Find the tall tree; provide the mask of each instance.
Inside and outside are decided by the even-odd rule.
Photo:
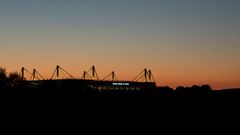
[[[6,88],[7,86],[7,82],[8,78],[7,80],[7,74],[6,69],[5,69],[1,67],[0,68],[0,88]]]

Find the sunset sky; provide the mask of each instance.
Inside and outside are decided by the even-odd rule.
[[[61,65],[65,69],[70,73],[76,77],[81,77],[84,67],[89,68],[94,64],[101,79],[114,70],[119,80],[131,80],[141,71],[146,67],[152,70],[156,81],[159,86],[167,86],[175,87],[180,85],[187,86],[209,84],[215,89],[230,88],[240,87],[240,0],[0,0],[0,66],[6,68],[8,72],[17,71],[23,66],[30,70],[36,68],[44,77],[49,78],[57,64]]]

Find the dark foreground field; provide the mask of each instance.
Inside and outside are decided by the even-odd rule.
[[[240,89],[217,91],[212,90],[207,87],[201,87],[193,86],[195,87],[187,88],[179,87],[178,89],[174,90],[168,87],[162,87],[137,91],[120,90],[116,91],[109,90],[103,91],[98,91],[90,89],[81,90],[81,89],[26,89],[1,89],[0,94],[0,101],[2,104],[1,109],[9,112],[15,116],[20,113],[17,117],[27,116],[36,117],[47,115],[49,117],[53,117],[57,119],[57,121],[61,121],[63,117],[74,120],[80,117],[77,123],[85,118],[85,121],[99,121],[101,126],[101,121],[106,121],[105,117],[115,122],[115,123],[119,121],[125,122],[133,118],[142,122],[143,119],[148,120],[157,120],[157,122],[164,120],[166,121],[177,118],[182,118],[182,121],[185,121],[186,116],[194,115],[194,118],[202,119],[200,118],[205,115],[211,116],[211,118],[220,112],[226,111],[235,112],[231,109],[238,109],[238,102],[240,95]]]

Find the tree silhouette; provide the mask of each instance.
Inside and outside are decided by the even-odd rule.
[[[0,88],[2,88],[2,89],[7,87],[7,79],[8,81],[7,76],[6,69],[5,69],[1,67],[0,68]]]
[[[15,73],[10,73],[8,77],[8,87],[13,88],[15,88],[19,86],[22,78],[20,78],[22,77],[17,74],[19,73],[13,72]]]
[[[202,85],[201,88],[207,91],[212,91],[212,89],[210,85]]]

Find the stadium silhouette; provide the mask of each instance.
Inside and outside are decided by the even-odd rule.
[[[84,71],[81,78],[76,78],[69,74],[68,72],[58,65],[57,65],[55,69],[53,74],[50,79],[46,79],[35,69],[31,72],[23,67],[19,73],[10,73],[8,76],[4,68],[0,68],[0,82],[1,96],[4,97],[42,97],[75,97],[104,96],[144,96],[157,97],[182,96],[186,97],[187,96],[194,97],[198,96],[202,97],[217,96],[240,96],[240,89],[218,90],[212,90],[211,85],[206,85],[200,86],[194,85],[191,87],[186,87],[180,86],[175,89],[165,86],[157,87],[156,83],[151,70],[145,69],[136,76],[133,80],[129,81],[123,80],[125,81],[118,80],[114,71],[113,71],[103,79],[99,79],[97,72],[94,65],[88,71]]]

